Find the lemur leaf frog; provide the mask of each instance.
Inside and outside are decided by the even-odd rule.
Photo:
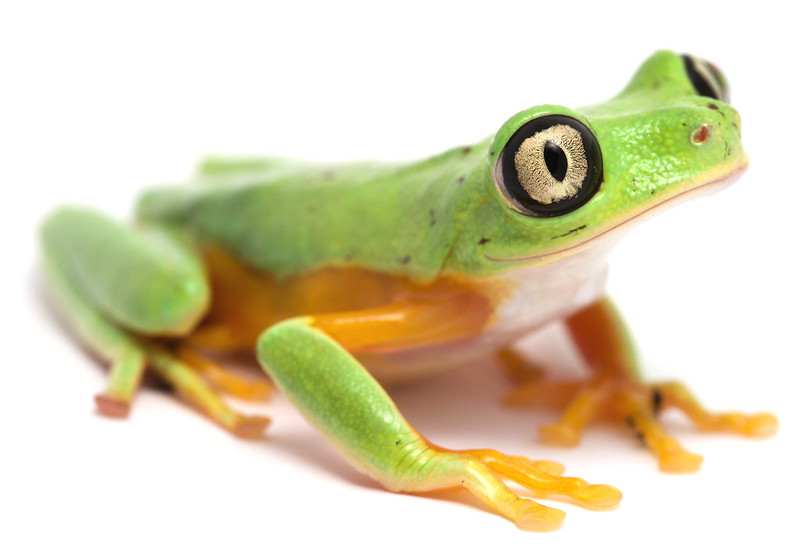
[[[680,383],[654,385],[643,382],[627,330],[604,290],[606,255],[623,232],[643,217],[696,193],[725,186],[740,177],[748,162],[740,140],[740,116],[727,102],[727,85],[718,68],[700,58],[663,51],[648,58],[617,97],[576,110],[556,105],[536,105],[509,118],[492,138],[411,164],[356,164],[331,167],[268,159],[218,159],[205,162],[191,185],[155,189],[142,196],[133,229],[85,208],[65,207],[52,214],[42,226],[43,259],[50,292],[67,323],[88,348],[111,365],[110,383],[96,399],[101,414],[123,416],[147,367],[222,427],[242,436],[260,435],[269,419],[239,414],[226,405],[219,392],[250,398],[266,396],[270,384],[237,376],[210,359],[208,352],[252,351],[271,381],[354,466],[393,491],[416,492],[462,487],[523,529],[547,530],[558,526],[565,513],[511,492],[503,480],[513,481],[538,497],[562,496],[592,509],[613,508],[622,497],[616,488],[562,475],[561,465],[484,450],[454,451],[432,444],[405,421],[379,382],[408,378],[491,352],[514,372],[526,363],[512,348],[514,342],[554,320],[562,321],[593,374],[578,383],[530,379],[511,394],[511,402],[544,400],[565,406],[561,420],[540,430],[545,442],[573,446],[591,419],[612,417],[630,425],[657,457],[661,470],[683,472],[697,469],[702,458],[683,449],[656,420],[661,408],[680,408],[699,428],[768,436],[778,425],[772,414],[709,414]]]

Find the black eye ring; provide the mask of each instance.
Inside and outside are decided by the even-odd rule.
[[[595,136],[588,127],[576,119],[565,115],[544,115],[531,120],[521,126],[507,142],[495,166],[495,183],[512,208],[524,215],[536,217],[554,217],[573,211],[586,203],[599,190],[603,173],[601,150]]]
[[[729,95],[726,80],[720,70],[713,64],[701,58],[685,53],[682,57],[687,75],[696,91],[699,95],[708,97],[729,103]]]

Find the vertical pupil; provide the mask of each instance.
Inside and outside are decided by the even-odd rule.
[[[546,141],[544,148],[544,159],[548,169],[555,180],[559,181],[563,181],[568,168],[568,160],[563,150],[558,145],[551,141]]]

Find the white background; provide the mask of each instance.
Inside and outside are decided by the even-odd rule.
[[[0,10],[0,161],[2,165],[3,365],[0,393],[0,551],[115,551],[222,550],[236,552],[344,546],[350,550],[451,547],[559,551],[590,547],[596,550],[736,549],[764,544],[772,552],[795,547],[798,486],[798,297],[798,149],[796,17],[774,2],[758,2],[745,9],[702,3],[535,2],[433,3],[263,3],[137,2],[124,9],[113,2],[5,2]],[[481,363],[392,392],[408,419],[434,442],[450,447],[487,447],[565,462],[569,473],[620,487],[626,495],[618,510],[598,513],[550,501],[568,511],[563,529],[549,534],[527,534],[458,492],[443,499],[389,494],[352,470],[280,398],[258,409],[275,417],[266,440],[249,442],[233,439],[166,394],[143,390],[128,421],[107,420],[95,415],[91,396],[104,386],[104,372],[51,321],[38,292],[35,228],[48,209],[65,201],[88,204],[125,218],[141,186],[186,178],[197,158],[206,153],[266,153],[326,160],[418,158],[492,134],[509,115],[537,103],[585,104],[603,100],[619,90],[644,58],[660,47],[696,53],[716,62],[729,77],[734,105],[741,111],[751,168],[736,186],[718,195],[680,207],[635,229],[613,254],[610,289],[634,330],[648,375],[686,380],[712,407],[775,411],[783,424],[777,437],[762,441],[697,433],[678,416],[666,420],[686,447],[707,457],[700,473],[680,476],[659,473],[649,455],[623,430],[595,427],[577,450],[558,450],[535,443],[536,426],[553,419],[555,413],[504,409],[498,404],[509,385],[498,371]],[[534,355],[564,369],[576,363],[556,329],[529,345]]]

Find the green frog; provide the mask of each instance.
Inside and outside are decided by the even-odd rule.
[[[87,208],[65,207],[50,215],[41,229],[48,287],[63,316],[86,346],[112,366],[108,387],[95,398],[101,414],[124,417],[147,367],[218,424],[240,436],[260,436],[270,420],[238,413],[225,403],[220,393],[253,399],[268,395],[269,383],[232,374],[207,354],[251,351],[274,384],[351,464],[392,491],[421,492],[463,487],[523,529],[548,530],[559,526],[565,513],[516,494],[503,481],[515,482],[537,497],[561,497],[593,509],[612,508],[622,499],[617,488],[563,475],[561,465],[485,450],[454,451],[430,443],[405,420],[381,385],[460,365],[482,355],[493,354],[515,375],[529,374],[527,361],[512,349],[517,341],[553,321],[562,321],[593,374],[586,381],[561,382],[524,375],[510,402],[547,402],[565,409],[559,421],[541,428],[541,438],[550,444],[575,445],[588,422],[609,417],[630,426],[657,458],[662,471],[686,472],[698,469],[702,457],[683,449],[659,424],[658,413],[669,406],[683,410],[699,428],[760,436],[774,433],[778,421],[771,414],[709,413],[678,383],[652,385],[643,381],[627,329],[604,291],[607,253],[632,224],[683,199],[728,185],[740,177],[749,162],[741,144],[740,116],[728,103],[728,87],[720,70],[701,58],[661,51],[646,60],[623,91],[608,101],[574,110],[558,105],[537,105],[510,117],[493,137],[415,163],[320,165],[276,159],[209,159],[192,183],[147,191],[139,201],[135,226],[129,228]]]

